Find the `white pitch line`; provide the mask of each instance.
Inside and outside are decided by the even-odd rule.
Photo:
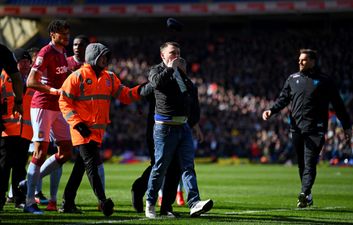
[[[267,212],[271,212],[286,211],[290,211],[293,209],[276,209],[272,210],[248,210],[236,212],[232,211],[234,212],[227,212],[224,214],[228,215],[232,215],[247,214],[253,214]]]
[[[319,209],[327,210],[336,209],[341,209],[346,207],[325,207],[323,208],[307,208],[303,209],[297,208],[277,209],[261,210],[248,210],[236,212],[225,212],[226,215],[233,215],[248,214],[252,214],[268,212],[281,212],[285,211],[302,210],[307,210],[314,209],[312,210]]]
[[[157,217],[156,219],[142,218],[131,219],[119,220],[101,220],[92,222],[80,223],[77,225],[81,224],[83,225],[86,224],[117,224],[136,221],[150,220],[169,219],[171,218],[161,217]]]

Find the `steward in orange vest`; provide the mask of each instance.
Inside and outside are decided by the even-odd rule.
[[[28,88],[24,88],[23,105],[23,112],[21,117],[18,113],[14,114],[12,110],[15,104],[15,95],[13,90],[12,79],[3,69],[0,79],[2,110],[1,118],[5,129],[2,131],[2,135],[0,149],[1,172],[0,181],[0,198],[3,199],[8,188],[10,172],[12,168],[12,190],[16,208],[23,208],[25,200],[25,193],[21,193],[18,188],[18,183],[26,178],[26,167],[28,156],[28,150],[33,134],[30,117],[30,105],[34,90]],[[31,58],[28,52],[22,49],[16,49],[14,53],[17,63],[17,67],[24,81],[25,81],[30,70]],[[27,82],[23,82],[24,85]]]
[[[13,114],[11,109],[13,108],[14,104],[14,95],[12,87],[12,82],[10,78],[5,71],[2,71],[0,78],[1,80],[1,97],[4,104],[2,116],[3,123],[6,129],[2,133],[2,137],[13,136],[19,136],[28,140],[31,141],[33,134],[31,123],[30,114],[30,106],[33,95],[35,91],[33,89],[27,88],[23,97],[23,116],[21,117],[17,114]]]
[[[85,59],[86,63],[68,77],[63,84],[61,89],[62,93],[59,99],[59,107],[65,119],[69,123],[73,146],[77,146],[84,161],[87,175],[95,193],[100,202],[104,215],[109,216],[113,213],[114,204],[111,199],[107,199],[97,170],[97,163],[99,156],[99,148],[102,141],[105,129],[108,123],[110,123],[109,114],[110,105],[112,97],[118,99],[124,104],[128,104],[133,102],[139,100],[141,95],[146,95],[152,86],[146,85],[140,85],[130,88],[124,86],[114,73],[105,69],[111,57],[111,53],[108,48],[99,43],[92,43],[87,46],[85,54]]]

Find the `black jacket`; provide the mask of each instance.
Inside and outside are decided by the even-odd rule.
[[[279,97],[270,109],[272,114],[277,113],[290,103],[291,103],[291,115],[290,116],[291,130],[297,132],[326,132],[327,128],[328,120],[329,103],[331,103],[344,129],[347,129],[351,127],[350,119],[335,83],[330,77],[322,73],[318,70],[312,70],[305,73],[301,72],[298,72],[289,76],[284,85]]]
[[[173,75],[175,69],[166,67],[163,62],[159,64],[152,67],[149,73],[149,80],[154,89],[155,101],[156,101],[155,112],[157,114],[169,116],[184,116],[188,117],[188,124],[192,127],[199,121],[200,117],[200,111],[198,99],[197,88],[187,76],[180,71],[179,71],[187,88],[187,93],[182,94],[176,80]]]
[[[0,45],[0,74],[3,68],[6,72],[10,75],[14,73],[18,72],[17,65],[13,53],[5,46],[1,44]]]

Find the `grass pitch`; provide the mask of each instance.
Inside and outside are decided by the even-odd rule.
[[[12,204],[5,205],[4,211],[0,213],[0,224],[169,224],[220,224],[224,225],[231,224],[353,224],[353,168],[328,167],[327,165],[319,165],[316,182],[313,189],[314,207],[303,209],[296,209],[296,197],[300,190],[300,184],[296,166],[288,167],[280,165],[233,165],[211,164],[197,164],[196,168],[200,192],[202,199],[213,198],[215,207],[208,213],[198,218],[189,218],[189,211],[187,207],[174,206],[174,211],[180,213],[181,217],[176,219],[159,218],[155,220],[146,219],[144,215],[135,213],[131,205],[131,196],[130,191],[132,182],[140,175],[148,164],[142,164],[126,165],[105,163],[106,179],[106,189],[107,197],[111,197],[115,204],[115,213],[109,217],[104,217],[102,213],[97,211],[97,201],[89,185],[87,178],[84,178],[78,193],[76,204],[83,210],[85,214],[60,214],[56,212],[47,212],[43,215],[35,215],[24,213],[15,209]],[[63,174],[58,195],[58,206],[60,206],[62,193],[73,165],[69,163],[64,166]],[[47,197],[49,194],[49,179],[45,178],[43,182],[43,191]],[[39,207],[44,209],[44,205]]]

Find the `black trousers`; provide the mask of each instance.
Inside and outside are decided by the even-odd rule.
[[[315,181],[316,175],[316,167],[319,159],[319,155],[322,148],[324,144],[324,134],[314,133],[306,133],[302,134],[293,132],[292,135],[293,147],[297,154],[298,160],[299,174],[301,181],[302,186],[300,190],[308,196],[311,192],[312,187]]]
[[[173,211],[172,206],[175,200],[178,185],[181,178],[181,170],[178,157],[174,156],[172,161],[167,171],[165,178],[163,189],[163,195],[161,208],[161,212],[168,212]],[[136,192],[141,194],[141,199],[147,190],[148,182],[152,167],[155,163],[154,152],[153,129],[153,125],[149,124],[147,126],[146,138],[147,136],[147,144],[151,160],[150,164],[144,171],[140,177],[135,180],[132,186],[132,190]],[[152,120],[153,124],[155,122]]]
[[[80,154],[78,153],[71,173],[68,181],[65,187],[63,198],[65,205],[70,206],[74,205],[78,189],[82,181],[85,171],[85,165],[83,160]],[[99,165],[102,163],[101,158],[97,159],[97,165]]]
[[[2,137],[0,145],[0,206],[4,204],[6,199],[6,192],[8,191],[8,187],[11,168],[12,170],[12,186],[14,199],[17,204],[24,202],[25,198],[24,194],[19,191],[18,186],[19,182],[25,179],[27,174],[26,167],[27,162],[28,158],[28,150],[30,141],[19,136],[10,136],[6,137]]]
[[[78,146],[80,154],[82,158],[87,175],[91,186],[95,194],[100,201],[102,201],[106,200],[106,197],[101,180],[98,173],[98,165],[100,160],[99,149],[99,144],[93,141],[92,141],[87,144],[80,145]],[[82,173],[79,183],[81,182],[83,174]],[[78,185],[76,189],[76,190],[77,191],[79,184]],[[74,194],[76,197],[76,193]]]
[[[82,158],[80,154],[78,154],[68,181],[65,187],[63,198],[65,204],[70,205],[74,205],[75,200],[77,193],[77,191],[81,183],[85,170],[85,166]]]

